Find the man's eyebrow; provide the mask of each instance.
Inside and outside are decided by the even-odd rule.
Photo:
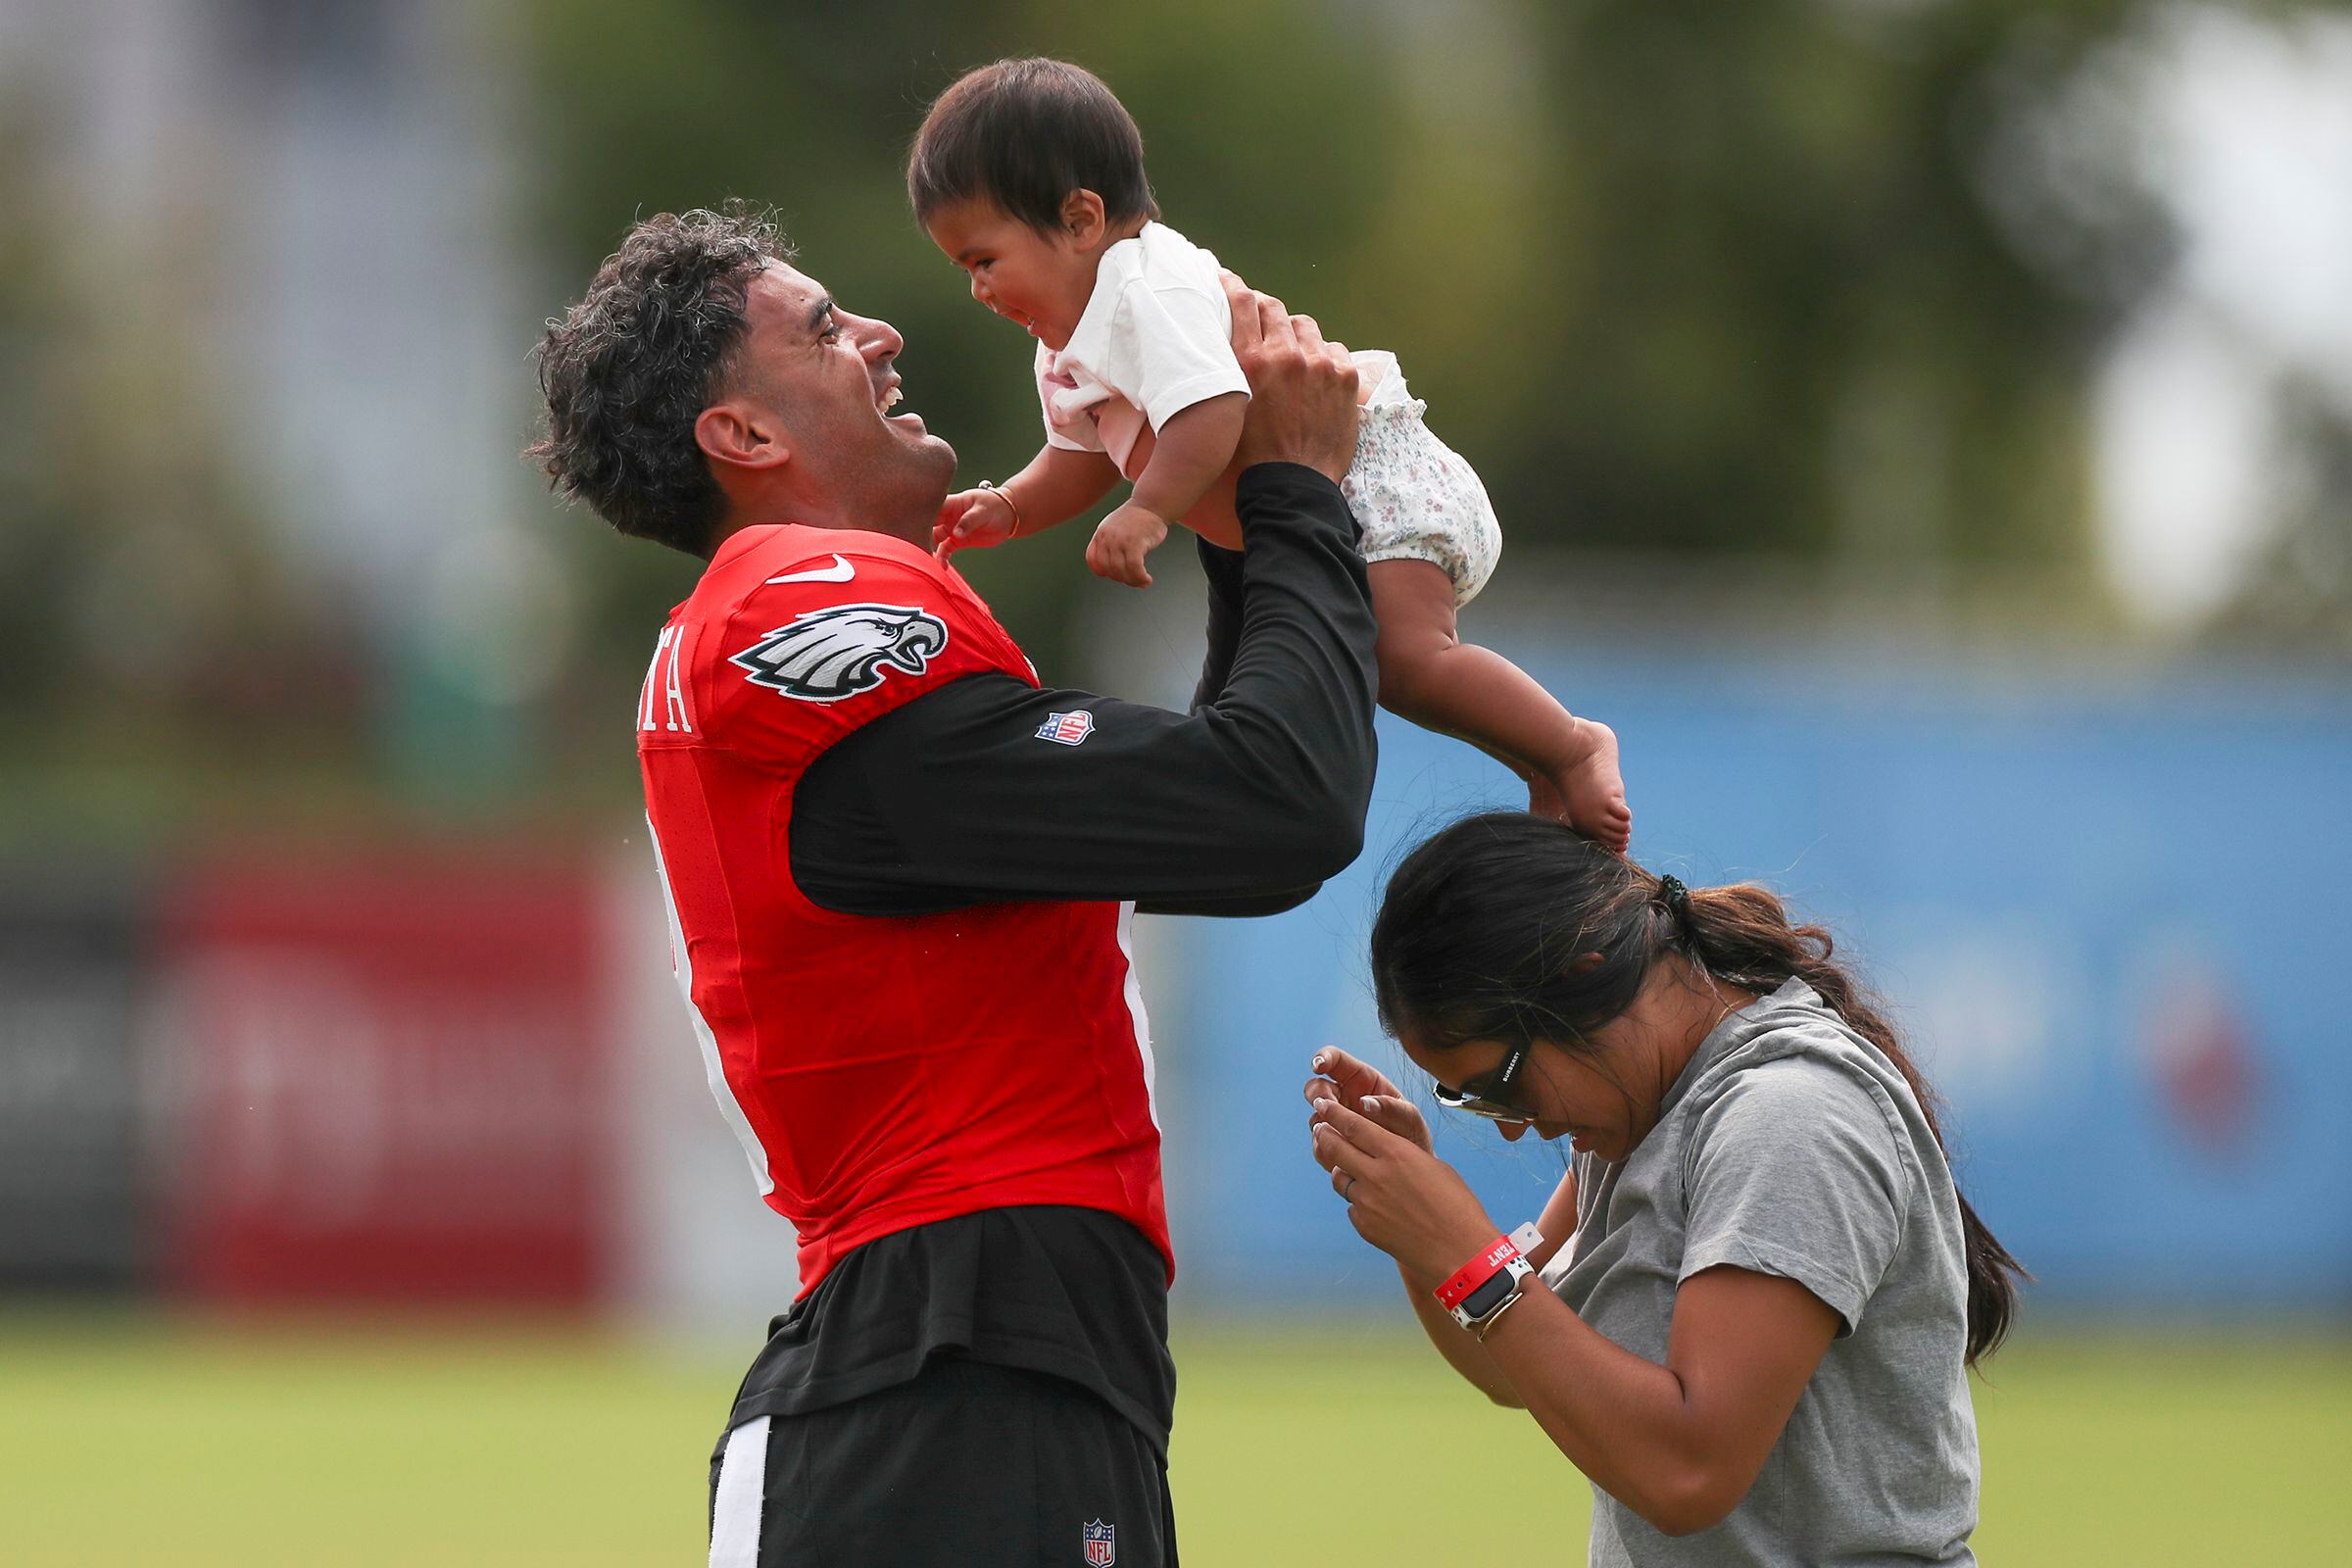
[[[834,303],[828,295],[819,297],[807,319],[807,329],[811,333],[817,332],[825,323],[826,319],[834,311]]]

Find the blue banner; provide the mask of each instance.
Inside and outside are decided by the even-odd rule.
[[[1619,730],[1642,862],[1698,885],[1756,878],[1827,925],[1890,1008],[1948,1105],[1946,1130],[1964,1191],[2039,1280],[2034,1298],[2170,1308],[2343,1308],[2352,1298],[2352,1032],[2341,962],[2352,923],[2352,692],[2266,669],[2116,677],[2049,667],[1991,672],[1868,662],[1612,658],[1563,647],[1521,661],[1570,703]],[[1159,1053],[1168,1102],[1170,1178],[1187,1304],[1326,1304],[1395,1292],[1391,1266],[1356,1238],[1306,1152],[1301,1083],[1316,1046],[1335,1042],[1385,1065],[1441,1123],[1440,1151],[1469,1174],[1501,1226],[1535,1216],[1561,1172],[1560,1151],[1443,1117],[1373,1017],[1364,950],[1381,884],[1403,851],[1460,813],[1525,802],[1513,779],[1471,750],[1383,716],[1380,783],[1364,858],[1305,907],[1269,920],[1180,924],[1181,1003]]]

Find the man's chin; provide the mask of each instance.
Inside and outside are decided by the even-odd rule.
[[[913,446],[943,449],[952,453],[952,448],[941,438],[931,433],[919,414],[909,413],[885,416],[883,422],[899,440]]]
[[[954,448],[943,438],[925,432],[917,441],[917,448],[940,465],[943,477],[952,476],[956,464],[956,456]]]

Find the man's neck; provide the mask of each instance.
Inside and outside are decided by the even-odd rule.
[[[710,550],[713,557],[726,540],[746,528],[779,524],[792,524],[824,529],[880,533],[929,550],[933,520],[937,514],[937,506],[919,519],[910,514],[904,517],[863,515],[854,517],[831,514],[829,509],[816,509],[781,504],[732,510],[719,523],[711,537]]]

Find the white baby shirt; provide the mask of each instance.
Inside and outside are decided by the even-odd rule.
[[[1094,291],[1066,346],[1057,353],[1039,343],[1034,367],[1049,444],[1067,449],[1105,452],[1123,471],[1147,419],[1153,432],[1187,407],[1228,392],[1248,393],[1248,384],[1230,345],[1230,307],[1222,288],[1216,257],[1162,223],[1149,222],[1137,237],[1112,244],[1101,258]]]

